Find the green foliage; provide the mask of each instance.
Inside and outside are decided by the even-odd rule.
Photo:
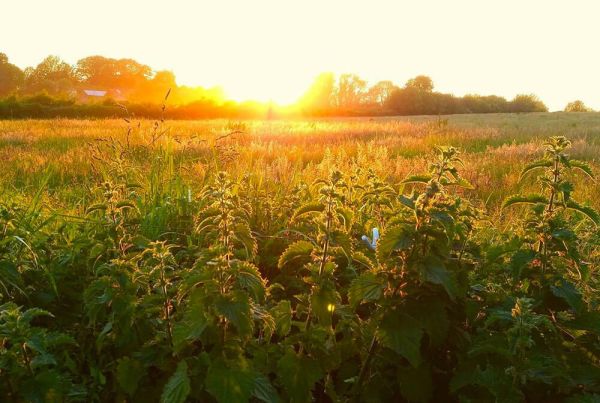
[[[63,217],[44,207],[41,199],[0,205],[0,394],[10,401],[310,402],[323,401],[591,401],[600,393],[600,319],[595,265],[598,261],[597,211],[582,203],[569,174],[580,174],[593,179],[592,168],[565,153],[570,144],[565,138],[551,138],[545,145],[545,157],[525,167],[522,181],[538,172],[539,194],[510,196],[504,203],[504,212],[514,208],[515,215],[505,229],[494,225],[469,197],[472,186],[461,175],[462,158],[455,147],[437,147],[427,173],[410,176],[396,186],[370,168],[347,172],[333,170],[324,178],[285,188],[250,174],[239,177],[215,168],[194,188],[177,175],[177,156],[160,142],[152,145],[152,174],[146,179],[129,158],[134,151],[125,144],[96,145],[94,182],[73,213]],[[227,165],[213,154],[203,161],[210,167]],[[360,240],[381,230],[381,238]]]

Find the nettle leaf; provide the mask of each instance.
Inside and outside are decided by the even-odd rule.
[[[116,206],[117,209],[128,209],[128,208],[132,209],[136,209],[136,205],[132,201],[124,200],[117,203]]]
[[[589,164],[583,161],[571,159],[569,162],[571,168],[575,168],[580,170],[586,174],[589,178],[594,179],[595,179],[595,176],[591,167]]]
[[[250,292],[255,301],[260,302],[264,300],[266,290],[264,281],[261,276],[259,270],[256,266],[249,262],[238,262],[240,267],[236,278],[238,286]]]
[[[292,222],[307,214],[314,213],[323,212],[325,208],[324,204],[320,202],[311,202],[304,205],[295,210],[290,219]]]
[[[520,204],[547,204],[548,200],[545,196],[539,195],[513,195],[504,200],[501,208],[505,208],[513,205]]]
[[[495,366],[489,366],[483,370],[480,368],[469,365],[465,365],[458,368],[450,383],[450,391],[454,393],[466,386],[471,385],[475,385],[480,386],[488,390],[495,398],[495,402],[515,402],[523,400],[523,396],[520,391],[516,388],[510,375],[502,368]]]
[[[219,403],[244,403],[248,402],[256,388],[255,380],[256,376],[251,370],[228,365],[221,358],[210,365],[205,381],[206,389]]]
[[[363,301],[377,301],[382,295],[385,285],[385,281],[374,273],[372,272],[363,272],[360,276],[353,280],[348,290],[348,297],[350,304],[354,307]]]
[[[394,251],[405,250],[411,247],[413,243],[413,229],[403,225],[399,225],[387,229],[381,237],[377,245],[377,256],[379,261],[385,261]]]
[[[161,403],[184,403],[186,400],[191,390],[190,381],[187,371],[188,367],[186,361],[180,361],[174,374],[168,380],[164,388],[160,399]]]
[[[357,263],[365,269],[370,270],[374,267],[374,264],[372,260],[367,256],[363,253],[359,251],[356,251],[352,253],[352,261],[353,263]]]
[[[95,211],[100,211],[98,210],[104,211],[108,209],[108,205],[106,204],[95,204],[88,207],[85,212],[86,215],[91,213]]]
[[[215,306],[218,312],[234,325],[240,335],[251,335],[253,328],[252,313],[248,295],[244,292],[233,292],[227,295],[220,295],[215,302]]]
[[[310,297],[311,309],[322,325],[330,326],[332,322],[332,315],[336,305],[338,304],[340,299],[338,294],[334,289],[324,286],[314,286]]]
[[[205,305],[201,297],[201,290],[197,290],[191,294],[189,301],[185,309],[183,317],[181,321],[174,324],[173,331],[173,342],[175,351],[180,351],[186,344],[198,340],[210,322],[205,313]]]
[[[548,159],[542,159],[544,160],[539,160],[531,163],[525,166],[520,175],[520,177],[519,181],[521,181],[527,173],[535,169],[542,168],[547,168],[552,167],[553,163],[553,161]]]
[[[583,214],[597,225],[600,225],[600,214],[593,208],[589,206],[584,206],[573,200],[566,201],[566,208],[577,211]]]
[[[421,364],[420,346],[423,333],[421,326],[417,320],[407,315],[396,310],[393,310],[386,313],[381,322],[376,335],[379,342],[384,346],[394,351],[408,360],[413,367],[417,367]]]
[[[264,402],[269,403],[276,403],[280,402],[280,398],[275,389],[267,377],[261,374],[257,374],[254,381],[255,387],[252,395],[258,399]]]
[[[576,316],[576,318],[566,323],[569,328],[588,331],[590,331],[600,335],[600,311],[594,311],[590,312],[584,312]]]
[[[250,227],[247,223],[239,223],[235,225],[234,232],[234,236],[244,247],[249,257],[254,256],[257,252],[257,248],[258,248],[256,239],[252,235]]]
[[[434,177],[430,174],[420,174],[418,175],[414,175],[410,176],[402,181],[401,180],[401,184],[422,183],[426,184]]]
[[[312,396],[311,392],[316,382],[322,378],[323,372],[317,361],[303,355],[297,355],[294,351],[288,350],[282,358],[278,361],[277,368],[278,378],[287,393],[290,402],[297,403],[304,403],[310,401]]]
[[[405,399],[410,402],[427,402],[431,401],[434,389],[430,365],[423,363],[421,365],[415,368],[402,368],[398,369],[397,374],[400,392]]]
[[[342,231],[337,230],[330,233],[330,238],[332,245],[338,246],[342,248],[346,256],[349,257],[352,255],[352,242],[350,238],[346,233]]]
[[[421,327],[429,337],[430,345],[437,346],[441,346],[446,340],[450,326],[450,321],[445,308],[446,304],[441,299],[432,297],[422,301],[418,300],[409,302],[407,306],[407,313],[418,321]]]
[[[520,280],[523,269],[533,261],[537,255],[535,251],[530,249],[522,249],[515,252],[511,257],[509,265],[512,275],[516,278]]]
[[[142,365],[139,361],[126,357],[118,360],[116,375],[119,386],[131,397],[137,389],[139,381],[144,375],[145,371]]]
[[[304,240],[299,240],[288,246],[288,248],[284,251],[280,257],[278,262],[278,266],[280,269],[289,264],[294,263],[300,262],[300,265],[307,263],[312,259],[311,254],[315,246],[311,242]]]
[[[446,184],[446,186],[456,186],[464,188],[470,190],[474,190],[475,186],[469,182],[469,181],[464,178],[460,177],[462,178],[458,178],[453,182]]]
[[[407,197],[406,196],[401,194],[398,199],[402,205],[403,205],[411,209],[415,209],[415,199]]]
[[[458,286],[452,274],[447,270],[443,261],[435,256],[426,256],[424,261],[420,264],[422,276],[425,281],[443,286],[450,298],[454,300],[458,294]]]
[[[345,229],[350,230],[352,226],[354,213],[353,212],[353,211],[348,208],[344,207],[337,207],[336,212]]]
[[[551,286],[550,288],[553,294],[558,297],[564,299],[571,308],[577,312],[581,312],[584,307],[581,293],[579,291],[572,283],[565,280],[561,280],[560,284],[556,286]]]
[[[281,337],[285,336],[291,331],[292,321],[292,313],[291,302],[288,300],[282,300],[275,306],[271,308],[270,312],[273,317],[275,321],[276,327],[275,332]]]

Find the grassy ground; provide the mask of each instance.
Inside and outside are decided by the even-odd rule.
[[[154,143],[168,143],[180,176],[193,188],[203,183],[206,174],[217,166],[239,176],[252,172],[269,181],[286,184],[289,188],[301,180],[309,182],[328,173],[334,167],[343,170],[368,167],[393,182],[398,182],[408,175],[426,170],[433,146],[452,145],[462,149],[465,163],[463,175],[477,187],[466,194],[485,204],[490,213],[495,214],[500,201],[506,196],[518,192],[528,185],[518,183],[519,173],[524,164],[540,155],[543,140],[552,135],[566,135],[573,143],[572,153],[574,157],[589,161],[598,173],[600,166],[600,113],[540,113],[536,114],[497,114],[432,117],[419,116],[415,117],[272,121],[166,121],[154,130],[154,122],[132,120],[130,125],[122,120],[51,120],[0,121],[0,157],[2,164],[0,186],[25,194],[36,192],[44,180],[56,202],[72,201],[83,194],[89,177],[92,173],[93,150],[100,140],[127,143],[137,151],[126,156],[149,171],[152,136],[158,137]],[[576,182],[577,196],[598,208],[600,204],[600,185]]]

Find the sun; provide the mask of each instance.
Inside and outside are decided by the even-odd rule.
[[[240,102],[248,101],[269,102],[284,106],[295,104],[306,90],[306,85],[303,83],[292,82],[276,77],[264,77],[257,80],[231,80],[232,82],[228,84],[224,84],[223,88],[227,99],[231,99]]]

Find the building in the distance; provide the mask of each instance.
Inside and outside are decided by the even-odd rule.
[[[105,100],[110,99],[117,101],[121,101],[126,100],[121,90],[117,89],[110,89],[106,90],[102,89],[82,89],[78,91],[78,98],[79,102],[86,103],[93,102],[97,102]]]

